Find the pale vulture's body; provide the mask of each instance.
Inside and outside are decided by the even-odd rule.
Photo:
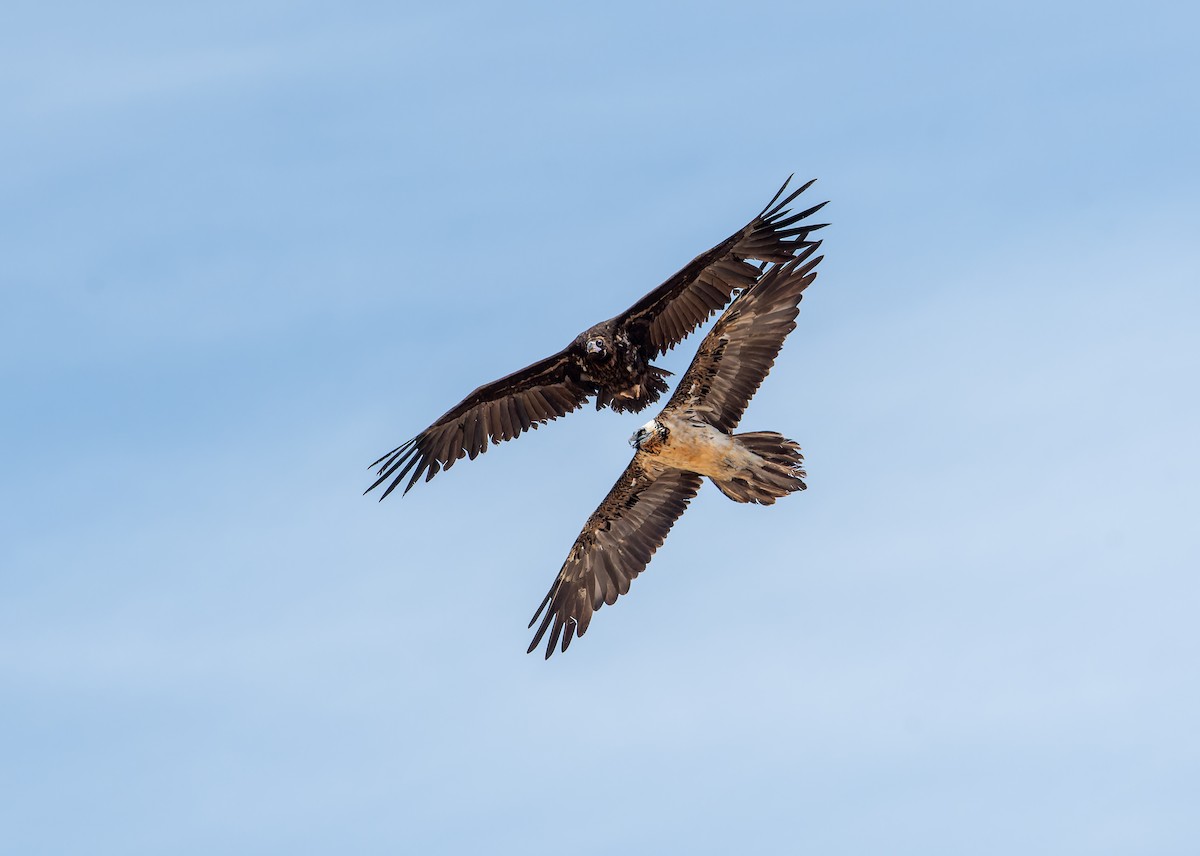
[[[761,465],[761,459],[738,442],[729,434],[719,431],[708,422],[689,411],[678,414],[665,413],[643,426],[647,438],[642,441],[638,449],[649,456],[647,469],[660,470],[672,468],[694,472],[717,481],[727,481],[737,476],[752,473]],[[666,439],[656,439],[658,427],[666,428]]]
[[[628,592],[631,581],[644,569],[707,476],[732,501],[770,505],[783,496],[805,488],[799,445],[775,432],[734,432],[750,399],[768,373],[788,333],[794,328],[802,293],[815,277],[815,244],[787,263],[771,267],[760,280],[735,299],[708,333],[666,408],[630,438],[637,451],[619,480],[583,527],[554,583],[529,625],[541,622],[528,649],[532,651],[548,633],[547,658],[560,640],[564,652],[574,636],[585,634],[595,611]]]
[[[502,378],[479,387],[415,437],[376,460],[377,478],[368,491],[386,483],[381,499],[403,484],[404,493],[423,477],[427,481],[465,457],[473,459],[490,447],[576,410],[594,396],[597,408],[609,407],[618,412],[643,410],[668,390],[667,372],[650,362],[680,342],[729,302],[734,294],[755,284],[763,269],[750,261],[783,263],[812,244],[808,236],[823,225],[805,222],[824,202],[792,215],[787,207],[812,181],[782,199],[787,181],[769,204],[743,228],[703,253],[621,314],[588,328],[561,351]],[[608,257],[620,258],[619,248],[606,250]],[[563,284],[571,288],[569,271]]]

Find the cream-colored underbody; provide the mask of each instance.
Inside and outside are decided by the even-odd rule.
[[[641,444],[641,450],[655,462],[663,466],[695,472],[719,480],[725,480],[737,475],[750,473],[763,463],[758,456],[746,449],[731,436],[720,431],[699,417],[691,417],[685,412],[679,416],[663,414],[645,426],[651,435]],[[665,427],[669,433],[665,440],[660,440],[653,430],[655,422]]]

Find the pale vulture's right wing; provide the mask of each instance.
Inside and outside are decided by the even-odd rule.
[[[633,459],[610,492],[583,527],[553,585],[530,622],[530,628],[545,613],[528,649],[531,653],[550,629],[545,657],[549,658],[561,636],[561,650],[566,651],[574,635],[582,636],[588,628],[593,612],[628,592],[630,583],[643,569],[700,488],[702,476],[673,468],[655,473],[643,466],[643,458],[639,453]]]
[[[802,292],[816,277],[815,267],[823,257],[809,258],[819,245],[819,241],[785,264],[771,267],[756,285],[739,295],[705,337],[664,412],[691,409],[703,414],[714,427],[728,433],[736,428],[749,402],[772,367],[786,337],[794,328]]]

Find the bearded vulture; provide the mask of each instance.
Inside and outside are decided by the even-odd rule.
[[[409,475],[404,494],[424,475],[426,481],[467,455],[471,459],[486,451],[490,443],[500,443],[581,407],[593,395],[598,410],[608,405],[618,412],[643,410],[669,388],[663,378],[671,373],[650,364],[727,304],[734,292],[751,286],[761,276],[761,268],[746,261],[785,262],[798,250],[812,245],[807,236],[825,224],[801,223],[826,203],[789,216],[787,206],[814,182],[810,181],[776,204],[788,186],[791,176],[762,211],[738,232],[700,255],[626,311],[581,333],[564,350],[475,390],[417,436],[372,462],[378,477],[365,493],[390,480],[380,499],[385,498]]]
[[[772,266],[758,283],[740,294],[711,328],[665,409],[630,438],[636,454],[610,492],[584,525],[555,581],[528,626],[542,619],[527,651],[532,652],[549,631],[544,657],[549,659],[561,637],[561,651],[588,629],[594,611],[627,593],[631,582],[650,560],[707,476],[726,496],[737,502],[770,505],[783,496],[806,488],[799,445],[772,431],[733,434],[750,400],[770,370],[787,334],[794,329],[803,290],[817,277],[814,269],[822,257],[810,258],[819,241],[785,264]]]

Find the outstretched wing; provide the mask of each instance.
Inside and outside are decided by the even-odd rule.
[[[574,635],[582,636],[588,628],[593,612],[628,592],[630,583],[643,569],[700,488],[702,477],[696,473],[673,469],[650,471],[644,465],[639,453],[633,459],[615,485],[583,527],[553,585],[530,622],[529,627],[543,617],[527,651],[532,652],[550,630],[545,656],[549,658],[561,636],[561,650],[566,651]]]
[[[749,402],[772,367],[786,337],[794,328],[802,293],[816,277],[815,267],[823,257],[810,258],[819,245],[819,240],[786,264],[772,266],[755,286],[739,295],[707,334],[664,411],[691,409],[705,414],[712,426],[729,433],[737,426]]]
[[[498,443],[519,436],[522,432],[578,409],[592,393],[591,389],[575,378],[569,348],[477,389],[414,438],[386,454],[369,466],[378,468],[376,480],[364,493],[391,479],[380,500],[389,495],[411,471],[405,493],[424,475],[427,481],[466,455],[472,459],[486,451],[490,443]]]
[[[800,222],[823,207],[824,202],[792,216],[786,206],[813,184],[811,180],[777,203],[791,179],[790,175],[770,203],[748,224],[725,240],[698,256],[616,319],[622,325],[632,330],[642,326],[646,331],[647,357],[651,359],[666,352],[727,304],[735,290],[748,288],[760,277],[761,268],[745,260],[750,259],[766,262],[785,262],[798,250],[808,245],[809,234],[825,225]]]

